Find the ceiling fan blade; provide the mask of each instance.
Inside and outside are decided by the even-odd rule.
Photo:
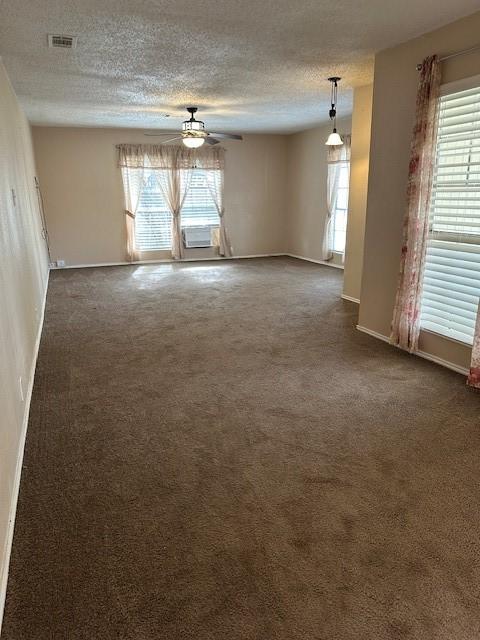
[[[205,142],[210,145],[220,144],[219,143],[220,141],[211,136],[207,136],[205,139]]]
[[[165,140],[160,141],[161,144],[165,144],[173,141],[182,139],[182,136],[176,136],[176,137]],[[157,137],[163,134],[151,134],[146,133],[143,135],[147,136],[152,137]]]
[[[220,133],[210,133],[211,136],[223,139],[243,140],[243,136],[238,134]]]
[[[169,132],[165,132],[157,133],[154,131],[145,131],[142,133],[146,136],[156,137],[169,136],[176,136],[180,135],[180,133],[175,131]]]

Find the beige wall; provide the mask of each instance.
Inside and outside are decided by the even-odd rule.
[[[435,31],[391,49],[380,52],[375,59],[374,91],[366,230],[359,324],[383,335],[389,334],[397,283],[402,236],[402,225],[405,207],[405,195],[409,158],[409,149],[414,118],[418,74],[416,66],[425,56],[436,53],[441,56],[478,45],[480,30],[480,12]],[[420,349],[466,368],[469,363],[469,349],[448,339],[429,335],[421,335]],[[480,66],[480,51],[452,59],[442,64],[443,81],[448,82],[478,74]]]
[[[327,171],[327,148],[325,144],[328,135],[331,131],[331,124],[326,125],[305,131],[289,136],[287,160],[288,172],[288,189],[287,198],[288,206],[287,235],[287,247],[289,253],[314,260],[322,261],[322,242],[326,213]],[[340,133],[351,133],[351,118],[346,118],[338,121],[337,127]],[[342,264],[341,256],[335,256],[334,262]]]
[[[18,105],[0,60],[0,289],[1,293],[0,316],[0,621],[4,600],[10,537],[12,528],[10,520],[16,496],[18,476],[17,463],[23,444],[24,429],[28,412],[29,389],[33,370],[38,332],[41,321],[44,295],[48,273],[45,245],[41,233],[34,182],[34,166],[29,127]],[[12,188],[16,196],[16,206],[13,201]]]
[[[365,228],[367,200],[370,142],[373,90],[373,84],[354,89],[353,115],[352,120],[352,146],[351,153],[349,203],[344,273],[344,281],[343,292],[345,296],[358,300],[360,299],[363,262]]]
[[[36,159],[44,199],[53,260],[62,259],[69,265],[121,262],[125,260],[125,234],[123,194],[120,172],[116,165],[115,145],[122,142],[144,143],[149,140],[138,130],[38,127],[33,127],[33,135]],[[243,142],[226,142],[225,201],[227,226],[236,255],[275,253],[284,251],[286,159],[287,137],[268,135],[246,135]],[[187,251],[187,258],[213,255],[208,250]],[[146,259],[171,257],[169,251],[141,256]]]

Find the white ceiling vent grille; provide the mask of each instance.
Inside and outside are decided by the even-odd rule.
[[[62,35],[58,35],[48,34],[48,46],[51,48],[60,48],[71,49],[76,48],[77,42],[77,36]]]

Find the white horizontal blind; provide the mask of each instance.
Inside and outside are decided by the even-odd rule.
[[[475,88],[441,97],[436,160],[430,214],[430,231],[428,240],[423,288],[421,316],[421,327],[472,345],[480,294],[480,88]]]
[[[141,196],[139,207],[135,220],[135,232],[136,248],[141,251],[170,250],[172,245],[171,228],[171,214],[167,204],[153,172],[147,172],[145,186]]]
[[[154,170],[146,173],[145,183],[135,221],[135,232],[136,246],[139,251],[169,250],[172,246],[171,227],[171,214],[162,192],[156,179]],[[219,216],[213,199],[207,184],[206,171],[201,169],[194,169],[191,181],[181,212],[181,227],[204,226],[218,227],[219,223]]]
[[[182,227],[201,226],[211,226],[215,227],[219,225],[219,218],[218,213],[207,183],[207,171],[202,169],[194,169],[191,181],[181,212],[181,221]]]

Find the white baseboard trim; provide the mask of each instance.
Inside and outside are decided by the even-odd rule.
[[[34,379],[40,343],[44,321],[46,303],[49,281],[49,277],[50,271],[48,271],[37,333],[25,400],[25,405],[18,452],[10,506],[6,541],[1,560],[0,593],[0,635],[2,623],[7,589],[9,566],[13,540],[15,521],[21,478],[25,445],[28,425],[30,406],[33,389]]]
[[[233,256],[226,257],[216,256],[201,258],[185,258],[180,260],[166,259],[159,259],[143,260],[131,262],[126,261],[116,262],[90,263],[84,263],[69,265],[62,267],[51,266],[51,270],[57,270],[98,267],[136,265],[159,264],[178,264],[187,262],[218,261],[244,259],[279,257],[289,257],[339,269],[344,270],[344,266],[325,261],[317,260],[289,253],[282,252],[280,253],[254,254]],[[358,301],[352,298],[344,298],[356,302]]]
[[[420,350],[414,354],[439,365],[447,368],[455,372],[466,376],[469,374],[469,370],[456,364],[436,356]]]
[[[342,265],[333,264],[332,262],[313,259],[302,256],[289,253],[286,253],[282,255],[314,263],[339,269],[344,270],[344,266]]]
[[[455,372],[466,376],[469,372],[467,369],[437,356],[436,356],[420,350],[411,355],[417,356],[449,369]],[[357,329],[362,332],[388,343],[391,344],[389,337],[364,327],[357,325]]]
[[[358,330],[369,335],[385,342],[390,343],[389,337],[388,337],[373,330],[367,328],[360,325],[356,325],[357,330]]]
[[[350,296],[349,296],[345,294],[341,294],[341,298],[348,301],[358,304],[360,304],[360,299]]]
[[[166,259],[159,259],[143,260],[131,262],[124,261],[120,262],[91,263],[68,265],[63,266],[65,267],[52,267],[53,270],[58,270],[82,268],[87,268],[113,266],[119,266],[157,264],[179,264],[187,262],[216,261],[261,258],[285,256],[289,254],[281,253],[270,253],[268,254],[259,254],[232,256],[225,257],[219,256],[196,258],[185,258],[180,260]]]

